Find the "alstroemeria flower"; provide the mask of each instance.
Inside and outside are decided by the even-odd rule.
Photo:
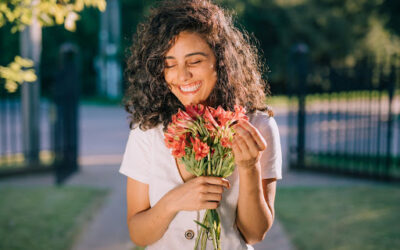
[[[206,126],[208,130],[212,131],[219,128],[219,127],[218,123],[217,123],[209,109],[210,108],[206,108],[203,116],[205,121],[205,126]]]
[[[235,105],[234,112],[230,111],[226,111],[220,106],[216,109],[199,104],[195,105],[186,106],[186,112],[179,109],[178,113],[172,116],[172,122],[168,125],[167,130],[164,134],[165,136],[164,141],[168,148],[172,149],[172,155],[181,161],[189,172],[197,176],[212,176],[227,177],[233,173],[235,167],[234,160],[234,155],[232,149],[232,142],[234,130],[230,125],[239,120],[248,120],[245,109]],[[198,237],[206,234],[205,228],[210,227],[216,237],[215,241],[220,242],[219,229],[221,225],[217,211],[214,211],[217,217],[213,217],[211,221],[205,215],[202,223],[195,221],[205,227],[199,232]],[[207,209],[206,214],[211,211]],[[209,225],[216,225],[212,227]]]
[[[238,120],[244,120],[248,121],[249,118],[246,115],[246,111],[244,107],[237,105],[235,105],[234,108],[235,111],[233,119]]]
[[[183,111],[180,109],[179,109],[177,114],[173,115],[172,118],[172,123],[179,127],[185,128],[190,128],[193,124],[194,121],[191,116],[184,111]]]
[[[199,161],[200,160],[206,156],[209,152],[210,148],[209,147],[206,143],[200,141],[200,140],[197,136],[194,140],[191,136],[190,139],[193,145],[193,148],[195,152],[195,159]]]
[[[189,105],[185,107],[187,114],[194,119],[197,119],[199,117],[203,116],[203,115],[205,111],[205,106],[201,104],[197,104],[199,105]]]
[[[220,141],[222,146],[226,148],[231,148],[232,146],[232,141],[227,137],[222,137]]]
[[[173,146],[172,155],[177,158],[181,158],[181,157],[185,156],[186,152],[185,151],[185,147],[186,145],[185,140],[181,140],[179,141],[174,141]]]
[[[220,112],[218,115],[218,119],[220,126],[225,126],[228,122],[232,121],[233,123],[234,113],[230,111],[225,111],[227,112]]]

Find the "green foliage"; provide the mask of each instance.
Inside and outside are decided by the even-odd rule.
[[[294,44],[302,42],[309,46],[309,58],[312,63],[324,66],[344,64],[351,67],[359,58],[368,54],[377,57],[388,56],[399,53],[400,47],[399,37],[400,33],[400,2],[396,0],[293,0],[215,0],[219,4],[237,14],[236,23],[241,29],[245,29],[259,41],[257,44],[269,69],[267,80],[272,84],[272,93],[285,93],[285,87],[288,80],[288,74],[287,69],[290,62],[289,54]],[[48,91],[52,80],[52,72],[57,71],[54,63],[58,57],[58,49],[63,41],[70,41],[76,43],[81,49],[82,74],[83,78],[82,92],[86,96],[95,94],[96,73],[94,66],[98,48],[99,12],[92,8],[85,8],[78,14],[82,17],[76,23],[76,29],[74,33],[66,32],[64,28],[57,26],[43,30],[43,51],[42,55],[41,76],[44,92]],[[149,13],[150,7],[155,5],[157,0],[121,0],[122,49],[119,53],[119,57],[122,62],[129,54],[129,48],[138,23]],[[5,24],[0,30],[0,49],[2,53],[0,60],[0,65],[6,65],[10,63],[18,52],[18,37],[8,32],[17,24],[8,22],[5,12],[0,11],[0,16]],[[43,20],[52,20],[52,23],[57,24],[56,16],[49,13]],[[43,0],[39,1],[48,4],[57,0]],[[63,3],[74,4],[81,1],[63,1]],[[68,14],[64,14],[62,15],[64,21],[68,19]],[[20,2],[24,0],[13,0],[6,3]]]
[[[0,77],[6,79],[5,88],[10,92],[15,92],[18,87],[18,83],[21,84],[24,82],[32,82],[36,81],[37,77],[36,76],[33,69],[22,70],[23,67],[28,67],[28,68],[33,66],[33,61],[16,56],[13,62],[8,65],[10,66],[4,67],[0,66]]]
[[[328,66],[335,65],[342,65],[353,66],[358,59],[366,55],[387,56],[400,53],[400,42],[399,37],[390,31],[400,27],[400,21],[397,14],[400,6],[395,0],[365,0],[361,1],[345,0],[248,0],[220,0],[219,3],[229,8],[235,8],[238,15],[238,23],[243,24],[245,28],[259,40],[259,48],[263,51],[264,57],[269,68],[269,79],[272,84],[272,93],[284,91],[284,85],[288,80],[287,68],[290,61],[289,55],[294,44],[303,43],[308,44],[310,61],[315,64]]]
[[[11,24],[11,33],[22,31],[25,27],[30,25],[34,22],[38,22],[41,27],[60,25],[63,24],[65,29],[69,31],[76,31],[76,22],[80,17],[78,13],[82,11],[86,7],[94,7],[102,11],[104,11],[106,7],[106,0],[65,0],[61,1],[53,0],[9,0],[11,1],[0,2],[0,28],[4,26],[8,23]],[[21,83],[24,81],[35,81],[36,77],[33,69],[24,69],[24,65],[18,63],[22,60],[11,62],[9,67],[1,67],[0,78],[5,79],[5,88],[10,92],[15,92],[18,86],[17,83]]]
[[[65,0],[61,1],[53,0],[12,0],[5,2],[0,2],[0,27],[9,22],[13,24],[11,32],[21,31],[27,26],[31,25],[34,19],[37,19],[41,26],[51,26],[64,24],[65,29],[71,31],[75,31],[76,27],[75,23],[79,18],[78,12],[82,11],[86,7],[95,7],[102,11],[104,11],[106,7],[106,0]]]

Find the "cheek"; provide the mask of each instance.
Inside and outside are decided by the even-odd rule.
[[[167,83],[170,83],[171,81],[171,74],[168,72],[164,71],[164,78]]]

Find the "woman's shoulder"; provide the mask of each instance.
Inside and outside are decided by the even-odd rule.
[[[130,131],[130,137],[134,137],[136,139],[140,139],[147,140],[153,137],[159,133],[159,130],[163,128],[162,127],[161,125],[155,126],[156,127],[145,129],[147,128],[141,128],[140,126],[136,125],[137,126],[133,126]]]
[[[273,111],[269,108],[268,109],[264,111],[258,110],[248,115],[249,117],[250,123],[252,123],[254,125],[262,124],[263,125],[267,126],[267,125],[275,122]]]
[[[250,123],[258,129],[264,136],[265,137],[269,137],[273,135],[278,135],[279,133],[278,126],[271,110],[269,109],[265,111],[262,111],[258,110],[251,114],[249,116]]]
[[[139,124],[135,124],[131,127],[131,131],[136,131],[136,133],[146,134],[150,134],[154,133],[159,130],[163,128],[162,123],[159,124],[151,127],[150,128],[141,126]]]

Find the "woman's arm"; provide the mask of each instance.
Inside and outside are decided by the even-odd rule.
[[[185,210],[187,211],[205,209],[216,209],[222,197],[223,187],[229,188],[229,182],[225,179],[218,177],[196,177],[173,189],[166,194],[152,207],[150,206],[148,190],[148,185],[135,180],[128,177],[127,186],[127,221],[131,240],[137,245],[142,246],[150,245],[158,240],[162,237],[178,211]]]
[[[265,150],[267,145],[263,137],[257,129],[247,121],[241,121],[234,127],[237,132],[234,137],[232,148],[235,156],[235,162],[238,168],[239,174],[239,193],[236,222],[237,227],[248,244],[253,244],[263,240],[267,232],[272,225],[274,217],[274,204],[276,184],[275,179],[268,179],[262,180],[261,175],[261,163],[260,165],[261,152]]]
[[[243,237],[248,244],[254,244],[263,240],[267,232],[272,225],[274,218],[274,204],[276,184],[276,179],[267,179],[261,180],[260,169],[259,163],[258,166],[254,166],[253,170],[239,169],[239,176],[240,180],[239,189],[239,194],[237,211],[236,224]]]
[[[128,177],[127,184],[127,221],[131,240],[137,245],[141,246],[145,246],[154,242],[161,238],[170,223],[177,213],[170,208],[167,196],[162,197],[156,205],[151,208],[150,205],[148,193],[148,185],[135,180]]]

